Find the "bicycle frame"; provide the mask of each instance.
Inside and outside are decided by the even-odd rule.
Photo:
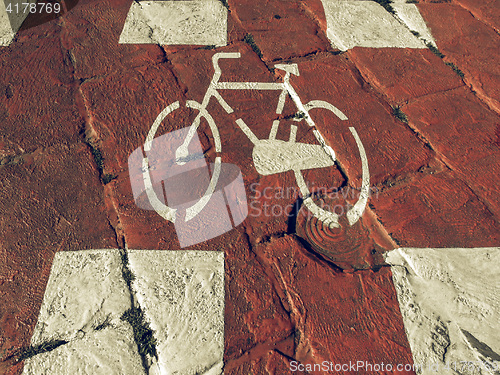
[[[177,151],[178,162],[182,163],[182,158],[187,156],[187,147],[199,125],[200,119],[206,111],[209,101],[214,96],[226,112],[231,115],[234,111],[231,107],[223,98],[217,90],[276,90],[281,91],[276,112],[278,115],[282,114],[286,97],[288,93],[296,105],[297,109],[304,114],[304,118],[310,127],[315,127],[315,124],[310,116],[307,108],[302,103],[298,95],[289,82],[291,74],[299,75],[297,64],[277,64],[275,67],[286,72],[284,79],[282,83],[251,82],[219,82],[222,73],[218,63],[220,58],[241,58],[241,53],[218,53],[213,56],[212,60],[214,68],[214,75],[201,104],[197,106],[200,112],[197,116],[189,133],[184,143]],[[243,120],[239,119],[235,121],[252,143],[256,144],[259,140]],[[315,135],[327,154],[335,161],[335,154],[332,148],[328,146],[319,132],[315,131]],[[269,139],[275,139],[278,129],[280,120],[274,120]],[[339,110],[332,106],[339,117],[343,119],[348,119]]]

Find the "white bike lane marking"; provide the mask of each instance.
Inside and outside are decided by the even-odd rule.
[[[498,332],[500,317],[500,277],[498,273],[498,264],[500,264],[500,248],[442,248],[438,249],[426,248],[401,248],[386,253],[385,257],[391,268],[405,327],[415,364],[421,367],[421,374],[454,374],[458,373],[483,374],[493,374],[500,369],[500,339]]]
[[[356,46],[376,48],[392,47],[403,48],[426,48],[425,42],[436,44],[431,33],[415,4],[409,4],[402,0],[390,3],[396,14],[392,15],[376,2],[361,0],[322,0],[327,22],[326,33],[333,47],[343,50],[347,50]],[[227,45],[227,10],[219,0],[169,1],[138,1],[133,3],[129,11],[120,39],[120,43],[129,44],[196,45],[208,45],[223,46]],[[419,33],[418,37],[412,34],[411,31]]]
[[[199,0],[197,1],[134,1],[127,16],[123,30],[120,36],[119,43],[128,44],[191,45],[206,45],[225,46],[227,42],[227,10],[219,0]]]
[[[0,46],[6,46],[10,45],[19,29],[26,18],[29,14],[29,11],[24,12],[27,3],[30,4],[37,2],[34,0],[2,0],[0,3]]]
[[[177,44],[206,44],[225,45],[226,40],[221,37],[221,31],[225,26],[221,27],[218,26],[213,29],[216,36],[209,40],[201,38],[202,39],[195,39],[193,43],[189,39],[184,39],[185,35],[178,30],[183,30],[184,19],[174,22],[174,27],[166,32],[163,30],[159,30],[158,25],[164,24],[163,18],[167,17],[167,12],[164,12],[165,8],[159,13],[151,16],[151,12],[143,12],[144,8],[140,9],[139,8],[147,3],[155,3],[153,2],[146,2],[136,3],[134,2],[128,17],[127,18],[126,26],[120,38],[120,43],[144,43]],[[158,2],[155,4],[150,4],[154,7],[162,5],[163,8],[194,4],[194,2],[187,2],[178,1],[174,2]],[[144,309],[152,322],[155,319],[154,314],[154,303],[149,305],[147,303],[147,298],[143,297],[141,303],[145,304]],[[247,83],[246,89],[264,89],[269,86],[265,83],[261,85],[252,86]],[[166,327],[165,317],[161,316],[154,327],[162,327],[162,323]],[[278,123],[274,123],[270,133],[270,140],[272,135],[276,136],[278,127]],[[220,96],[218,97],[214,94],[226,111],[229,113],[229,105],[224,106],[224,102]],[[149,252],[149,257],[147,257],[148,253],[144,253],[146,265],[153,258]],[[173,342],[169,348],[175,350],[176,345],[180,345],[183,343]],[[150,277],[151,270],[147,267],[143,268],[146,275]],[[225,23],[228,15],[222,11],[225,15],[219,18]],[[164,333],[163,331],[155,332],[156,337],[161,337]],[[217,296],[219,301],[224,301],[224,296],[223,294]],[[280,102],[284,102],[286,95],[282,95],[280,98]],[[209,20],[208,23],[212,22],[211,14],[204,20]],[[317,138],[322,139],[321,135],[316,130]],[[144,38],[144,34],[140,33],[145,30],[148,38]],[[163,253],[170,253],[174,254],[179,251],[175,251],[173,252],[162,252]],[[217,332],[214,336],[220,335],[220,331]],[[164,354],[160,352],[160,357],[164,357]],[[177,322],[175,315],[172,319]],[[226,33],[224,30],[224,38],[226,38]],[[128,253],[133,254],[133,249]],[[192,11],[195,13],[200,9]],[[216,3],[220,6],[220,1]],[[132,29],[137,26],[137,30]],[[203,30],[203,25],[199,27]],[[220,313],[223,309],[215,313]],[[131,266],[132,264],[132,255],[131,257]],[[179,271],[177,267],[175,272]],[[167,358],[171,360],[172,356]],[[146,14],[148,18],[144,18]],[[142,293],[146,293],[143,289]],[[65,370],[63,366],[61,370]],[[164,15],[160,16],[161,12]],[[334,155],[332,151],[333,158],[334,160]],[[291,140],[293,137],[291,133]],[[160,252],[153,252],[156,254]],[[218,253],[222,256],[224,254]]]
[[[338,109],[330,103],[320,100],[313,100],[304,105],[290,82],[290,75],[300,75],[297,64],[278,64],[274,67],[286,72],[282,83],[250,82],[219,82],[222,72],[218,64],[219,58],[240,58],[239,52],[213,55],[214,75],[201,106],[205,108],[211,96],[215,96],[228,114],[234,111],[216,90],[281,90],[277,105],[276,114],[281,114],[288,93],[300,113],[302,113],[308,125],[313,128],[313,132],[320,146],[295,143],[296,127],[291,127],[290,138],[288,142],[280,141],[275,139],[279,126],[279,120],[275,120],[272,125],[268,140],[257,138],[246,123],[241,118],[235,122],[254,145],[252,156],[255,167],[260,174],[266,175],[280,173],[293,170],[300,190],[305,199],[304,203],[314,216],[329,226],[338,227],[338,215],[318,207],[310,197],[310,193],[304,180],[301,171],[307,169],[322,168],[334,165],[336,159],[334,150],[326,143],[309,114],[309,110],[315,108],[321,108],[329,110],[342,120],[347,120],[346,116]],[[369,174],[367,158],[360,139],[354,128],[349,128],[356,140],[362,162],[363,179],[360,198],[348,213],[349,224],[353,225],[362,215],[367,204],[369,185]],[[187,138],[182,150],[184,157],[189,138]]]
[[[271,128],[269,139],[258,139],[248,125],[240,118],[235,121],[238,126],[254,146],[252,156],[255,168],[261,174],[266,175],[282,173],[293,170],[305,204],[314,215],[328,226],[338,227],[338,215],[320,208],[314,202],[302,176],[302,170],[330,167],[334,165],[336,159],[334,150],[326,143],[309,114],[310,109],[321,108],[329,110],[342,120],[347,120],[346,116],[338,109],[330,103],[320,100],[314,100],[304,105],[290,82],[290,75],[300,75],[298,64],[277,64],[275,67],[286,72],[282,83],[266,82],[219,82],[222,72],[219,63],[219,59],[236,59],[242,57],[239,52],[221,53],[213,54],[212,61],[215,72],[201,104],[194,101],[187,101],[188,107],[198,109],[199,113],[188,130],[185,140],[176,150],[177,165],[185,165],[184,160],[189,157],[188,147],[196,133],[202,117],[208,122],[214,138],[216,151],[219,155],[221,151],[221,141],[217,127],[211,116],[206,109],[211,98],[215,97],[227,113],[234,113],[233,109],[223,98],[218,90],[270,90],[281,91],[277,105],[276,114],[281,114],[288,93],[302,117],[298,121],[305,119],[308,125],[313,128],[313,133],[320,145],[314,145],[295,142],[297,127],[291,126],[289,142],[276,140],[276,136],[279,126],[279,120],[274,121]],[[348,219],[351,226],[362,216],[367,203],[369,186],[369,173],[366,155],[355,129],[349,128],[356,140],[362,162],[363,179],[360,198],[349,212]],[[212,196],[220,171],[218,167],[222,161],[217,155],[214,175],[204,196],[193,206],[186,211],[185,221],[191,220],[199,214],[207,204]],[[161,208],[158,214],[166,219],[165,206],[160,205],[148,176],[144,178],[148,191],[155,196],[153,209]],[[149,149],[148,142],[152,141],[159,124],[163,119],[164,110],[157,118],[150,131],[146,142],[145,149]],[[149,174],[147,160],[143,159],[143,174]]]
[[[101,375],[116,374],[142,374],[144,370],[131,326],[120,317],[131,307],[130,293],[122,275],[122,260],[118,249],[104,250],[90,250],[56,253],[37,324],[31,342],[33,346],[52,340],[62,340],[66,342],[50,352],[39,354],[26,360],[23,373],[29,375],[47,373],[56,375],[81,373]],[[129,268],[136,277],[132,284],[137,304],[141,306],[154,333],[158,360],[148,355],[150,374],[186,374],[191,373],[220,374],[223,366],[224,338],[224,253],[215,251],[181,251],[128,250]]]
[[[29,375],[38,374],[76,374],[80,373],[95,374],[140,374],[144,371],[134,341],[132,327],[120,318],[125,311],[130,308],[130,298],[127,286],[122,276],[119,250],[86,250],[71,252],[60,252],[55,255],[39,315],[30,343],[34,347],[50,340],[63,340],[68,342],[49,352],[39,354],[25,361],[23,374]]]
[[[357,46],[361,47],[382,48],[386,47],[407,48],[426,48],[424,42],[409,31],[417,31],[428,43],[434,41],[417,7],[413,4],[399,3],[391,4],[396,13],[396,18],[380,5],[373,1],[322,0],[327,22],[327,36],[334,47],[344,51]]]

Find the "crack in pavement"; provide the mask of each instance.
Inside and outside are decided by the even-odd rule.
[[[131,282],[134,282],[135,276],[129,267],[128,254],[127,248],[119,250],[122,262],[122,276],[127,286],[129,293],[131,306],[129,310],[125,311],[120,320],[127,321],[131,326],[134,333],[134,339],[138,349],[144,371],[146,375],[149,374],[150,369],[153,364],[153,357],[158,363],[158,359],[156,347],[156,340],[153,332],[146,319]]]
[[[144,314],[133,289],[132,281],[136,278],[129,267],[127,246],[125,232],[120,220],[120,214],[112,188],[107,184],[106,179],[107,174],[104,173],[104,159],[99,148],[100,139],[98,134],[93,125],[93,117],[89,107],[89,103],[82,90],[82,85],[89,79],[76,79],[76,58],[70,48],[65,47],[61,36],[61,48],[66,52],[73,69],[73,85],[76,89],[75,104],[84,121],[82,133],[84,137],[83,141],[88,145],[93,155],[94,161],[99,172],[103,186],[104,199],[107,210],[107,219],[110,226],[115,233],[117,245],[119,246],[122,263],[122,276],[127,286],[130,298],[130,309],[124,312],[121,319],[128,322],[131,326],[144,370],[144,374],[148,374],[154,357],[158,361],[156,350],[156,342],[154,338],[154,334],[146,320]],[[106,326],[106,320],[93,329],[95,330],[104,329]],[[61,26],[64,30],[65,23],[64,19],[60,19]],[[161,47],[166,58],[165,51]]]
[[[485,205],[488,211],[495,219],[495,221],[500,222],[498,216],[494,214],[495,211],[493,206],[489,202],[487,198],[483,198],[480,192],[479,192],[464,179],[465,174],[461,172],[454,167],[453,163],[449,161],[445,155],[438,151],[434,145],[414,126],[412,124],[411,117],[408,122],[403,124],[415,134],[420,141],[434,153],[440,162],[444,164],[445,167],[459,175],[460,179],[470,190],[477,199],[480,202]],[[377,86],[372,85],[368,79],[362,72],[356,59],[352,59],[352,65],[356,70],[361,80],[371,86],[385,104],[390,105],[389,103],[388,96]],[[460,89],[466,86],[480,99],[477,93],[468,85],[464,85],[439,92],[428,94],[420,97],[425,97],[442,93],[442,92],[446,92]],[[413,98],[412,101],[415,101],[420,98]],[[489,108],[483,100],[480,101]],[[464,80],[464,83],[467,79],[467,75]]]
[[[475,19],[484,24],[492,29],[500,36],[500,30],[495,27],[495,25],[489,23],[488,21],[484,20],[479,16],[475,14],[475,12],[467,7],[459,1],[456,1],[452,4],[457,5],[470,13]]]
[[[492,216],[496,222],[500,223],[499,217],[494,213],[495,211],[494,206],[489,202],[488,198],[482,196],[482,194],[473,186],[467,182],[466,178],[466,174],[462,172],[456,167],[453,164],[445,155],[438,151],[426,137],[415,127],[411,125],[410,121],[407,126],[435,153],[441,163],[442,162],[447,169],[457,174],[459,179],[470,191],[478,201],[485,205],[486,209]]]
[[[255,345],[251,348],[241,353],[238,357],[232,358],[227,360],[225,364],[224,369],[226,371],[236,370],[240,365],[247,363],[249,358],[261,358],[266,354],[273,351],[288,359],[297,360],[283,353],[283,351],[277,348],[281,343],[286,344],[287,341],[294,337],[293,331],[290,335],[278,341],[259,343]]]

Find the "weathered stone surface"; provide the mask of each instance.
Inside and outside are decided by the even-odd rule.
[[[360,71],[364,79],[372,85],[394,105],[403,105],[416,98],[456,88],[464,85],[460,77],[439,58],[427,49],[386,49],[364,48],[354,48],[347,53]]]
[[[395,241],[402,246],[415,247],[467,247],[494,246],[500,242],[500,225],[488,208],[474,193],[454,172],[439,172],[416,177],[408,183],[395,186],[380,193],[378,198],[372,198],[371,203],[383,226]]]
[[[458,177],[465,182],[486,206],[488,210],[495,214],[497,219],[500,218],[500,191],[496,188],[500,182],[500,148],[495,142],[498,136],[498,115],[494,112],[487,109],[469,89],[464,87],[449,91],[423,97],[403,107],[403,111],[408,115],[410,126],[425,139],[447,166],[456,172]],[[471,142],[463,142],[468,138]]]
[[[203,45],[225,46],[227,42],[227,10],[219,0],[202,0],[200,1],[168,1],[164,2],[144,1],[132,3],[120,37],[120,43],[130,44]]]
[[[358,358],[371,363],[412,364],[410,349],[407,343],[402,320],[399,312],[396,293],[392,284],[390,270],[385,267],[376,272],[371,270],[359,271],[352,273],[340,272],[312,254],[307,252],[293,236],[285,236],[254,247],[253,250],[272,278],[273,286],[279,295],[282,305],[288,312],[295,331],[295,344],[291,358],[303,364],[318,364],[324,361],[343,364]],[[339,373],[334,371],[325,371],[321,373]]]
[[[2,214],[0,221],[0,302],[0,352],[4,358],[14,354],[17,350],[28,345],[36,320],[49,274],[54,253],[60,249],[73,250],[116,246],[116,236],[106,219],[104,198],[101,184],[90,153],[86,145],[77,144],[69,148],[62,145],[41,148],[34,152],[19,155],[8,163],[0,166],[0,210]]]
[[[454,3],[456,3],[463,7],[470,12],[476,18],[482,22],[487,24],[493,28],[498,32],[500,31],[500,9],[498,5],[498,0],[487,0],[479,2],[472,0],[455,0]]]
[[[24,369],[24,374],[39,374],[43,373],[60,374],[89,373],[97,374],[126,373],[138,374],[143,372],[141,361],[132,333],[132,328],[119,319],[124,311],[131,307],[130,295],[122,275],[120,254],[118,250],[89,250],[76,252],[60,252],[56,254],[50,275],[37,324],[31,340],[32,347],[36,347],[52,340],[63,340],[67,342],[50,352],[38,354],[27,360]]]
[[[293,355],[293,343],[289,339],[294,330],[286,307],[281,304],[281,290],[276,288],[275,279],[270,268],[257,257],[248,241],[248,235],[242,233],[228,241],[224,249],[226,254],[225,264],[226,270],[226,287],[225,336],[225,348],[224,361],[228,369],[235,368],[257,356],[261,356],[266,350],[277,348],[287,355]]]
[[[389,13],[380,5],[375,2],[367,1],[351,1],[323,0],[327,24],[327,35],[333,46],[345,51],[356,46],[376,48],[386,47],[409,48],[425,48],[424,43],[413,35]]]
[[[35,38],[24,40],[21,36],[28,32],[20,33],[19,41],[8,47],[0,47],[0,138],[1,146],[0,157],[13,156],[25,153],[31,153],[40,148],[45,148],[58,144],[70,145],[81,141],[79,134],[83,119],[75,103],[76,89],[72,84],[71,67],[68,56],[61,52],[58,33],[61,29],[52,23],[40,26],[46,33],[44,38]]]
[[[243,30],[252,35],[256,44],[261,51],[264,59],[268,61],[287,59],[296,56],[302,56],[319,51],[324,51],[330,48],[329,43],[318,23],[318,19],[324,21],[324,16],[318,0],[303,2],[292,2],[284,0],[269,2],[264,6],[257,6],[253,0],[244,0],[230,3],[231,14]],[[321,10],[317,13],[311,14],[309,7]]]
[[[498,293],[500,282],[496,266],[500,260],[500,248],[442,249],[428,249],[400,248],[386,254],[386,260],[392,267],[393,277],[407,334],[412,350],[414,362],[423,368],[422,374],[431,373],[433,366],[443,374],[456,374],[455,368],[461,370],[465,361],[468,373],[494,373],[500,360],[500,341],[497,334],[500,308]]]
[[[133,286],[139,303],[148,319],[157,341],[158,367],[153,363],[151,370],[156,374],[199,374],[220,374],[223,366],[224,334],[224,253],[213,251],[166,251],[130,250],[129,255],[130,268],[135,276]]]
[[[420,4],[419,8],[425,20],[431,29],[440,50],[446,56],[445,60],[454,63],[465,75],[465,81],[471,85],[478,95],[487,105],[500,114],[500,69],[497,63],[496,54],[500,47],[500,39],[496,31],[476,18],[467,10],[459,6],[447,4]],[[458,39],[456,34],[461,35]]]

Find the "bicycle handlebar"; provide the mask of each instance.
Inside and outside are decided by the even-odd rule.
[[[215,71],[215,72],[220,74],[220,68],[218,64],[218,60],[222,58],[240,58],[241,54],[238,52],[220,52],[213,55],[212,60]]]

